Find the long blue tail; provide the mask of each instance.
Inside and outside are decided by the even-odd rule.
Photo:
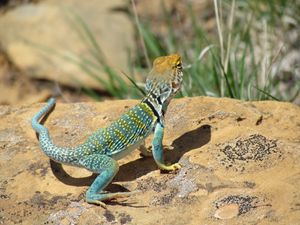
[[[48,101],[47,105],[41,109],[38,113],[35,114],[31,121],[32,127],[37,133],[41,134],[42,132],[46,132],[49,130],[43,126],[39,122],[40,118],[49,112],[54,106],[56,102],[56,99],[54,98],[50,98]]]
[[[60,147],[55,145],[52,141],[50,137],[48,129],[39,123],[39,120],[53,108],[56,102],[56,98],[50,98],[48,101],[47,105],[42,108],[39,112],[35,114],[31,121],[32,127],[38,134],[39,132],[39,140],[40,146],[44,153],[52,159],[58,162],[67,164],[76,165],[78,166],[79,156],[80,156],[80,152],[84,146],[85,145],[80,145],[76,147]]]

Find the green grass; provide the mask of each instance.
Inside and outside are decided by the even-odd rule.
[[[188,18],[192,23],[188,32],[181,35],[176,35],[177,30],[174,26],[175,23],[179,23],[171,13],[167,11],[162,0],[162,13],[165,19],[163,23],[168,27],[168,34],[163,37],[155,36],[151,24],[146,21],[140,24],[139,28],[147,49],[148,57],[152,60],[158,56],[178,52],[183,56],[183,60],[185,64],[184,77],[184,84],[181,96],[196,96],[200,95],[220,97],[227,97],[248,100],[262,100],[267,99],[291,101],[299,94],[300,83],[297,79],[289,93],[282,94],[280,88],[280,83],[277,77],[279,72],[278,66],[284,56],[282,50],[284,45],[278,46],[276,39],[272,40],[273,36],[276,36],[276,26],[282,25],[281,20],[287,11],[293,9],[294,5],[285,1],[268,1],[215,1],[211,6],[210,10],[214,10],[217,30],[215,33],[210,33],[202,29],[196,13],[191,5],[187,6]],[[188,40],[184,37],[189,36]],[[140,51],[139,55],[144,54]]]
[[[139,87],[136,81],[134,76],[130,76],[122,71],[116,71],[112,68],[108,64],[104,54],[101,49],[100,45],[97,41],[93,33],[89,27],[82,18],[72,11],[69,12],[70,20],[70,24],[73,25],[74,29],[85,44],[89,53],[89,57],[79,56],[77,57],[77,61],[73,61],[84,73],[94,79],[99,83],[99,86],[103,87],[110,95],[116,98],[138,98],[144,94],[143,90]],[[89,91],[87,93],[94,97],[93,90],[87,87],[84,88]],[[106,75],[106,77],[101,77],[100,74]]]
[[[89,56],[80,56],[72,55],[67,57],[58,50],[46,49],[48,53],[62,58],[67,61],[76,65],[88,76],[92,78],[114,98],[141,98],[144,94],[142,86],[135,78],[135,72],[147,74],[150,69],[152,61],[157,57],[177,52],[181,54],[184,64],[184,83],[179,96],[203,96],[226,97],[247,100],[263,100],[268,99],[288,101],[293,101],[299,95],[300,81],[292,73],[294,82],[287,91],[282,91],[282,82],[280,78],[280,64],[285,55],[283,50],[286,46],[278,44],[277,34],[289,29],[282,18],[289,17],[299,26],[300,7],[292,1],[275,0],[231,1],[212,1],[203,12],[204,16],[199,16],[192,6],[187,2],[185,20],[189,21],[189,27],[184,30],[181,25],[181,17],[168,10],[163,0],[161,0],[161,14],[163,19],[162,24],[168,29],[164,36],[155,31],[152,21],[139,15],[136,9],[134,0],[131,0],[129,15],[135,25],[142,48],[137,48],[135,63],[129,63],[128,67],[130,74],[115,70],[109,66],[100,45],[92,31],[82,18],[72,11],[67,11],[69,21],[73,29],[78,35],[88,50]],[[80,84],[87,94],[96,99],[101,97],[92,89]],[[203,24],[212,18],[215,22],[215,28],[211,31],[205,30]]]

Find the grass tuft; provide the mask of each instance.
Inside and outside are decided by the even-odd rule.
[[[282,19],[288,12],[291,17],[291,11],[295,6],[291,3],[287,3],[284,1],[253,1],[247,2],[239,0],[225,1],[220,1],[214,0],[209,9],[214,13],[217,35],[203,29],[200,24],[199,16],[190,3],[186,7],[186,16],[185,20],[189,20],[191,25],[187,33],[182,33],[180,36],[174,25],[177,21],[179,15],[175,15],[174,11],[168,11],[163,0],[161,6],[161,13],[165,19],[162,23],[168,28],[165,36],[159,35],[155,35],[154,25],[147,20],[140,20],[138,29],[147,49],[148,57],[152,60],[158,56],[178,52],[183,56],[184,64],[184,84],[181,92],[181,96],[194,96],[203,95],[219,97],[227,97],[248,100],[264,100],[266,99],[286,101],[295,100],[299,94],[299,79],[294,75],[295,82],[289,93],[282,93],[280,86],[283,82],[278,82],[278,78],[281,74],[280,67],[281,62],[285,55],[282,49],[284,44],[278,44],[277,34],[276,26],[280,26]],[[286,29],[282,25],[279,29]]]
[[[300,83],[293,70],[291,72],[294,82],[287,91],[282,91],[282,78],[281,63],[285,56],[286,44],[277,44],[284,38],[277,33],[290,28],[284,22],[283,18],[289,18],[285,21],[293,21],[293,26],[298,26],[300,20],[296,15],[300,14],[300,10],[291,2],[280,0],[255,0],[251,1],[233,0],[207,2],[208,6],[205,10],[202,17],[189,1],[185,6],[185,15],[177,14],[175,9],[167,7],[165,2],[161,0],[161,10],[160,14],[163,19],[162,23],[166,28],[164,34],[159,33],[155,28],[155,21],[138,15],[135,1],[131,0],[131,9],[129,13],[136,28],[140,45],[137,49],[135,64],[129,66],[130,76],[121,71],[117,71],[108,64],[100,45],[97,41],[95,36],[84,20],[73,11],[67,10],[68,17],[71,25],[88,49],[89,56],[66,55],[59,51],[39,46],[43,50],[78,66],[86,75],[91,77],[112,96],[116,98],[139,98],[145,95],[142,83],[137,83],[135,73],[146,74],[150,69],[151,63],[156,57],[177,52],[181,54],[184,62],[184,83],[179,97],[201,95],[219,97],[227,97],[245,100],[263,100],[267,99],[276,100],[293,101],[298,99]],[[216,26],[211,30],[206,30],[202,23],[208,20],[213,21]],[[97,98],[95,92],[87,87],[82,87],[91,97]],[[183,21],[188,21],[188,25],[182,25]],[[102,78],[100,74],[106,74]]]

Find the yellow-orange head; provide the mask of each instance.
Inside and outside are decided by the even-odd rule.
[[[155,59],[153,63],[153,67],[148,77],[148,79],[152,79],[154,78],[159,80],[163,80],[167,81],[168,80],[172,80],[173,77],[177,75],[179,71],[178,70],[182,71],[182,67],[181,56],[178,54],[171,54],[171,55],[159,57]]]
[[[178,91],[181,85],[182,81],[183,74],[182,71],[182,65],[181,56],[178,54],[171,54],[171,55],[159,57],[155,59],[153,63],[153,67],[147,78],[147,83],[153,88],[154,88],[161,85],[167,85],[174,90],[171,92],[175,93]],[[150,89],[146,87],[147,91]]]
[[[171,55],[159,57],[155,59],[153,63],[153,67],[147,78],[146,85],[146,90],[148,94],[148,98],[153,102],[157,101],[158,103],[162,103],[166,106],[174,95],[175,95],[181,86],[183,74],[182,71],[182,67],[181,56],[178,54],[171,54]]]

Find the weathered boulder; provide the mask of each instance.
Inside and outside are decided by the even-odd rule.
[[[21,5],[5,13],[0,15],[0,42],[7,52],[12,62],[22,70],[26,75],[37,78],[56,81],[63,84],[77,86],[83,85],[94,88],[101,88],[101,85],[80,69],[80,67],[66,59],[69,57],[74,58],[74,56],[88,58],[91,53],[88,46],[76,30],[80,25],[80,21],[73,19],[70,15],[72,11],[79,15],[91,29],[101,48],[107,59],[109,65],[119,71],[127,71],[128,55],[128,51],[132,50],[134,46],[134,34],[133,27],[131,22],[126,14],[115,9],[121,8],[125,3],[121,0],[104,0],[100,1],[96,0],[83,1],[77,0],[52,0],[50,1],[42,1],[36,4],[30,3]],[[104,71],[99,70],[93,72],[105,79],[107,76]]]
[[[183,166],[181,170],[171,174],[160,173],[152,158],[142,158],[137,150],[120,161],[121,166],[118,174],[106,190],[113,191],[139,190],[141,192],[126,199],[108,203],[108,209],[85,203],[84,193],[95,177],[85,170],[57,164],[49,161],[39,148],[37,138],[30,126],[30,118],[44,105],[40,104],[17,106],[0,106],[0,220],[2,224],[178,224],[297,224],[300,220],[300,108],[294,104],[272,101],[252,102],[204,97],[175,99],[171,104],[166,117],[165,150],[167,160],[171,162],[179,161]],[[138,101],[109,101],[101,103],[58,104],[45,121],[55,143],[59,145],[75,145],[81,142],[96,129],[107,125]],[[150,137],[146,146],[150,146]]]

